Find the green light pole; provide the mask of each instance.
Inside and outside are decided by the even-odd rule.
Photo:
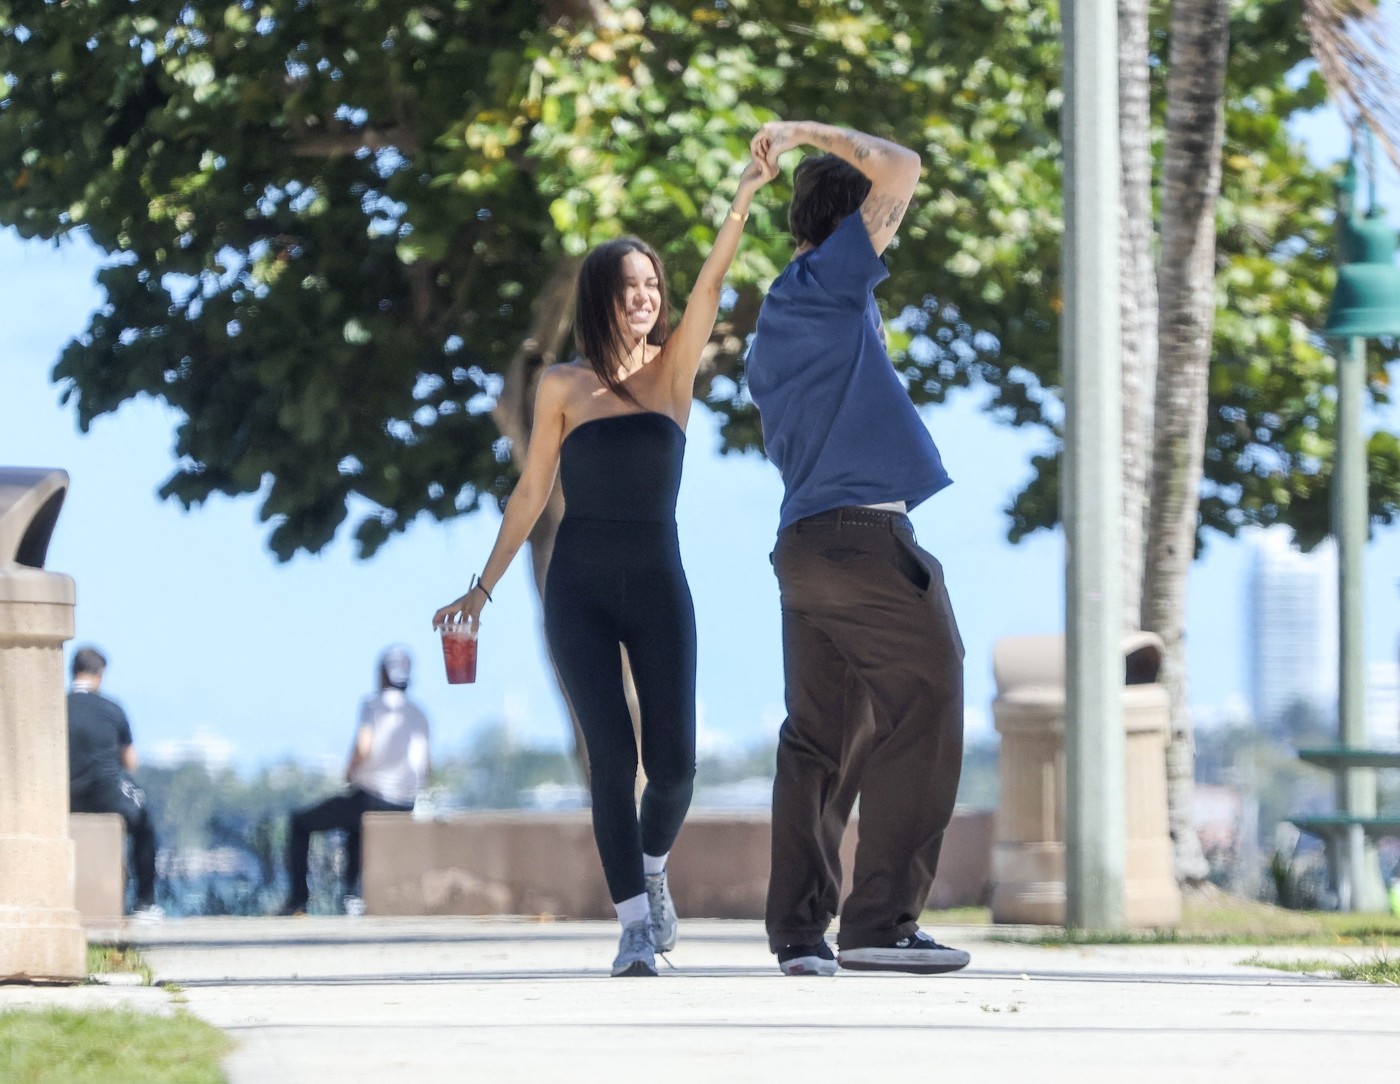
[[[1367,337],[1400,336],[1400,270],[1394,263],[1397,238],[1377,205],[1372,168],[1368,209],[1364,217],[1355,210],[1356,172],[1354,162],[1338,186],[1338,235],[1341,264],[1324,334],[1348,344],[1337,356],[1336,452],[1333,478],[1332,527],[1338,549],[1339,637],[1339,734],[1341,747],[1365,747],[1364,550],[1369,531],[1368,466],[1361,414],[1365,381]],[[1343,854],[1332,859],[1341,910],[1382,911],[1388,908],[1375,848],[1359,825],[1352,825]],[[1361,817],[1376,815],[1376,783],[1373,769],[1349,768],[1338,775],[1338,812]]]

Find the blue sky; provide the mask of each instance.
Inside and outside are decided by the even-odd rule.
[[[93,282],[99,255],[80,241],[59,246],[23,240],[0,232],[0,464],[64,467],[73,479],[47,564],[77,580],[76,642],[97,644],[110,658],[107,690],[128,709],[139,749],[149,753],[201,735],[215,739],[242,769],[285,757],[339,763],[347,751],[359,699],[372,689],[377,652],[388,642],[407,643],[418,665],[411,692],[429,714],[439,755],[461,749],[479,727],[505,721],[521,741],[562,746],[568,725],[541,650],[538,603],[519,557],[486,610],[476,685],[446,686],[430,615],[466,587],[470,573],[482,565],[500,520],[494,509],[444,525],[422,519],[368,563],[354,560],[348,540],[339,539],[322,554],[278,565],[266,549],[255,501],[218,498],[188,514],[154,495],[171,470],[175,414],[152,400],[129,404],[82,435],[48,375],[64,344],[83,330],[101,295]],[[771,740],[783,716],[777,589],[768,562],[782,489],[775,469],[759,457],[720,456],[712,417],[699,406],[691,419],[678,517],[683,553],[697,607],[701,747],[745,747]],[[1014,548],[1006,543],[1003,508],[1027,476],[1030,456],[1046,447],[1043,434],[1012,431],[979,412],[974,392],[923,414],[956,483],[913,513],[921,544],[942,560],[967,649],[968,737],[990,738],[991,646],[1003,635],[1060,631],[1063,606],[1063,548],[1060,534],[1042,533]],[[1247,545],[1213,536],[1191,576],[1188,636],[1193,702],[1210,708],[1246,692]],[[1367,551],[1367,658],[1396,660],[1400,530],[1373,539]],[[1380,423],[1400,427],[1400,412],[1392,409]],[[1325,130],[1318,143],[1340,144]]]

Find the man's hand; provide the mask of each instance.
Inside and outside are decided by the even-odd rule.
[[[764,124],[751,140],[750,149],[755,160],[762,163],[775,175],[778,169],[778,159],[784,153],[799,146],[804,142],[799,133],[802,122],[786,121],[772,121]]]

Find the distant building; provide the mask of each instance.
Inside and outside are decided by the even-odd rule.
[[[154,743],[147,758],[154,767],[173,768],[187,763],[200,764],[211,773],[216,773],[232,765],[234,746],[232,742],[206,728],[200,727],[191,738],[168,739]]]
[[[1250,693],[1256,723],[1270,729],[1283,729],[1291,712],[1303,710],[1313,713],[1320,722],[1334,722],[1337,714],[1339,635],[1336,551],[1330,540],[1309,553],[1302,553],[1290,543],[1291,532],[1284,528],[1273,528],[1253,533],[1254,557],[1249,588],[1250,620]]]
[[[1394,662],[1371,662],[1367,668],[1367,680],[1366,719],[1370,742],[1381,745],[1400,745],[1400,665]]]

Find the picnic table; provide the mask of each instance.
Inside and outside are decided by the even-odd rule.
[[[1391,836],[1400,837],[1400,813],[1378,813],[1374,810],[1361,811],[1345,808],[1346,780],[1351,771],[1386,769],[1400,769],[1400,748],[1385,748],[1346,746],[1299,748],[1297,756],[1302,761],[1331,772],[1336,778],[1340,809],[1336,813],[1294,816],[1288,819],[1299,829],[1322,839],[1332,880],[1345,910],[1355,887],[1350,884],[1350,864],[1341,858],[1352,847],[1359,854],[1366,840]]]

